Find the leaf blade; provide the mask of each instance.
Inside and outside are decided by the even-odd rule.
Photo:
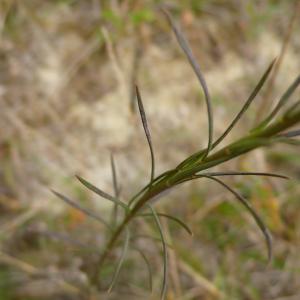
[[[198,173],[197,175],[201,176],[203,173],[203,175],[212,176],[232,176],[236,175],[247,176],[262,176],[279,178],[284,179],[288,179],[290,178],[284,175],[272,173],[264,172],[239,172],[231,171],[227,171],[225,172],[212,172]]]
[[[205,98],[206,105],[207,109],[208,123],[208,143],[204,158],[206,157],[212,148],[213,141],[213,137],[214,121],[212,108],[210,95],[208,89],[206,81],[203,75],[200,67],[195,58],[192,50],[188,42],[183,33],[175,23],[168,11],[164,9],[161,9],[166,16],[169,22],[174,33],[178,43],[183,51],[195,74],[202,88]]]
[[[159,218],[156,212],[153,207],[149,204],[146,205],[149,207],[159,231],[163,248],[163,263],[164,261],[163,268],[163,280],[161,294],[161,300],[164,300],[166,296],[167,287],[167,283],[168,263],[168,258],[166,242],[162,228]]]
[[[116,204],[117,204],[123,208],[127,211],[128,211],[128,206],[124,203],[112,196],[103,191],[92,184],[80,176],[76,174],[76,178],[86,187],[90,190],[102,197]]]
[[[150,152],[151,158],[151,174],[150,181],[151,183],[154,179],[155,173],[155,159],[153,147],[151,137],[150,131],[149,131],[147,119],[143,104],[142,99],[138,86],[136,84],[136,91],[138,106],[141,119],[144,130],[148,144]]]
[[[161,213],[157,212],[157,215],[160,217],[164,217],[173,221],[180,225],[186,232],[192,236],[193,236],[193,232],[192,231],[188,226],[187,224],[186,224],[178,218],[164,213]],[[136,216],[145,217],[150,217],[154,216],[152,214],[144,213]]]
[[[215,148],[218,144],[222,142],[223,140],[229,133],[245,112],[249,107],[263,86],[271,72],[273,67],[276,60],[275,58],[268,67],[250,95],[248,99],[246,101],[242,108],[227,128],[223,133],[213,144],[213,148]]]
[[[240,202],[247,209],[254,219],[256,223],[260,229],[265,239],[268,255],[268,263],[271,261],[272,257],[272,238],[266,226],[260,217],[250,203],[242,196],[221,180],[211,176],[205,176],[204,174],[204,177],[208,178],[212,180],[213,180],[221,185],[235,196]]]
[[[298,75],[298,76],[289,87],[281,97],[279,101],[275,107],[271,112],[258,126],[253,129],[254,131],[263,128],[269,124],[271,120],[275,117],[281,108],[287,103],[291,96],[300,84],[300,75]]]

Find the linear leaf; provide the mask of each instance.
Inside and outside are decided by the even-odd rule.
[[[167,283],[168,263],[168,257],[166,241],[164,235],[160,221],[158,216],[156,212],[152,206],[148,204],[146,205],[149,207],[154,219],[159,231],[163,248],[163,278],[161,294],[161,300],[164,300],[166,296],[167,287]]]
[[[228,127],[220,137],[214,142],[212,147],[214,148],[225,138],[242,116],[249,107],[263,86],[271,71],[273,67],[276,60],[277,59],[274,59],[269,66],[257,84],[247,100],[242,108],[234,119]]]
[[[205,177],[215,181],[221,185],[233,194],[246,208],[247,209],[254,219],[256,223],[262,232],[265,238],[267,248],[268,252],[268,262],[270,262],[272,258],[272,239],[270,234],[267,228],[262,220],[250,203],[242,196],[225,183],[222,181],[214,177],[210,176],[204,176]]]
[[[130,232],[127,226],[126,228],[126,233],[125,240],[123,246],[121,255],[117,266],[114,273],[112,281],[108,290],[108,293],[110,293],[114,286],[119,276],[120,271],[126,256],[129,244],[130,238]]]
[[[226,176],[239,175],[246,176],[250,175],[259,176],[263,176],[279,178],[286,179],[290,179],[287,176],[273,173],[259,172],[239,172],[231,171],[228,171],[224,172],[213,172],[197,173],[197,175],[201,176],[202,174],[208,176],[214,176],[212,177],[219,176]]]
[[[187,224],[186,224],[182,221],[176,217],[163,213],[156,212],[158,216],[167,218],[177,223],[182,227],[183,227],[192,237],[193,233],[190,228],[189,228]],[[145,217],[152,217],[154,216],[150,213],[143,213],[136,216]]]
[[[282,107],[283,106],[285,105],[299,85],[300,83],[300,75],[298,75],[298,76],[285,92],[280,99],[278,103],[275,107],[271,112],[267,118],[262,122],[253,130],[256,130],[265,127],[275,116]]]
[[[122,207],[127,211],[128,211],[128,206],[124,203],[112,196],[101,190],[92,184],[81,177],[77,175],[76,174],[76,178],[85,186],[90,190],[102,197],[121,206]]]
[[[106,226],[111,229],[108,223],[103,219],[87,209],[82,207],[78,204],[72,200],[65,196],[53,190],[51,190],[56,196],[74,208],[80,211],[86,215],[98,221]]]
[[[204,157],[206,157],[212,148],[213,138],[213,130],[214,126],[212,106],[208,88],[200,67],[195,58],[191,48],[188,42],[183,33],[175,23],[172,18],[170,14],[164,8],[163,11],[166,16],[169,22],[179,44],[195,73],[204,93],[207,108],[208,122],[208,145]]]
[[[146,115],[143,104],[140,92],[138,86],[136,86],[136,92],[138,103],[139,110],[143,126],[144,130],[146,136],[150,151],[151,157],[151,182],[153,181],[155,173],[155,161],[154,154],[151,137],[150,132],[148,126]]]

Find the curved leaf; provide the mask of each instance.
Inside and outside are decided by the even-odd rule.
[[[161,294],[161,300],[164,300],[166,296],[167,287],[167,283],[168,263],[168,258],[166,242],[163,232],[160,222],[159,218],[156,212],[151,205],[147,204],[147,205],[150,209],[154,219],[159,231],[163,248],[163,278]]]
[[[90,190],[102,197],[108,200],[117,204],[122,207],[127,211],[129,209],[127,205],[114,197],[101,190],[92,184],[81,177],[77,175],[76,174],[76,178],[85,186]]]
[[[234,175],[251,176],[263,176],[279,178],[284,179],[290,179],[287,176],[273,173],[261,172],[241,172],[231,171],[228,171],[224,172],[212,172],[198,173],[196,174],[200,176],[203,175],[216,177],[214,176],[230,176]]]
[[[150,132],[148,127],[147,120],[140,92],[139,91],[138,86],[136,86],[136,92],[138,103],[139,110],[143,126],[144,130],[148,143],[150,151],[151,159],[151,178],[150,182],[152,182],[154,178],[155,170],[155,161],[153,148],[151,138]]]
[[[269,66],[261,78],[251,94],[240,111],[228,127],[224,132],[213,144],[213,148],[214,148],[225,138],[242,116],[248,108],[255,98],[263,86],[269,75],[273,67],[276,60],[277,59],[274,59]]]
[[[207,85],[205,79],[203,75],[200,67],[195,58],[191,48],[183,33],[175,23],[172,18],[170,14],[164,8],[163,11],[166,16],[169,22],[178,42],[193,70],[202,88],[205,98],[207,108],[208,124],[208,143],[206,151],[204,157],[206,157],[212,148],[214,123],[213,116],[211,101]]]
[[[204,177],[208,178],[212,180],[213,180],[221,185],[234,195],[246,208],[252,216],[263,234],[265,238],[267,248],[268,252],[268,262],[270,262],[272,258],[272,239],[270,234],[267,228],[262,220],[250,203],[242,196],[222,181],[214,177],[210,176],[205,176],[204,174]]]
[[[189,228],[187,224],[184,223],[184,222],[177,218],[173,216],[163,213],[156,212],[158,216],[167,218],[175,222],[180,225],[180,226],[184,228],[184,230],[192,236],[193,234],[193,233],[190,228]],[[150,213],[143,213],[136,216],[145,217],[152,217],[154,216]]]
[[[285,92],[280,99],[278,103],[265,120],[260,123],[257,127],[252,130],[255,131],[260,129],[263,128],[269,124],[271,120],[275,117],[278,112],[287,102],[290,98],[291,96],[300,84],[300,75],[298,75],[298,76]]]

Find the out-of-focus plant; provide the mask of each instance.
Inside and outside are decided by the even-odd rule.
[[[198,151],[187,158],[174,168],[155,177],[155,155],[151,140],[150,132],[139,88],[136,85],[136,93],[138,106],[146,138],[149,146],[151,158],[151,166],[149,183],[139,191],[127,202],[121,201],[119,197],[119,188],[116,175],[115,164],[112,156],[111,162],[113,174],[115,195],[110,195],[79,176],[76,177],[87,188],[105,199],[114,203],[114,216],[112,222],[81,206],[64,195],[54,191],[57,196],[65,202],[105,225],[111,236],[95,264],[93,274],[89,274],[91,283],[100,286],[100,270],[119,240],[124,235],[124,241],[121,255],[116,267],[109,289],[110,291],[114,286],[130,246],[131,233],[134,229],[130,225],[138,218],[153,218],[159,233],[163,251],[163,280],[161,294],[161,299],[165,299],[167,287],[167,270],[168,266],[167,245],[164,233],[159,218],[166,218],[179,224],[190,234],[192,233],[187,224],[175,217],[164,213],[157,212],[153,204],[153,200],[157,199],[170,189],[188,181],[199,179],[208,179],[220,185],[234,196],[248,211],[255,221],[265,239],[268,253],[268,261],[272,256],[272,249],[271,236],[263,221],[249,201],[219,178],[226,176],[268,176],[286,179],[286,176],[271,173],[230,171],[224,172],[208,172],[209,169],[260,147],[270,146],[276,143],[285,143],[295,145],[300,144],[295,138],[300,135],[300,130],[289,130],[294,126],[300,123],[300,99],[283,111],[283,107],[287,105],[292,95],[300,83],[300,75],[296,78],[279,100],[276,106],[263,121],[239,139],[216,151],[215,148],[225,139],[247,110],[265,83],[273,68],[275,60],[269,65],[240,111],[221,135],[215,139],[213,135],[214,125],[213,112],[209,92],[204,77],[188,43],[183,34],[171,17],[168,12],[164,11],[180,46],[194,71],[203,90],[207,108],[208,128],[208,140],[206,148]],[[120,208],[123,212],[123,219],[119,222],[117,217]]]

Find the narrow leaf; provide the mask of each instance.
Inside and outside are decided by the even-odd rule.
[[[152,214],[159,231],[161,238],[162,245],[163,249],[163,278],[161,294],[161,300],[164,300],[166,296],[167,287],[167,283],[168,263],[168,257],[166,241],[164,235],[160,221],[158,216],[156,212],[152,206],[148,204],[147,206],[150,208]]]
[[[228,171],[224,172],[213,172],[197,173],[197,175],[201,176],[202,174],[208,176],[214,176],[212,177],[219,176],[226,176],[239,175],[246,176],[250,175],[259,176],[263,176],[279,178],[286,179],[290,179],[287,176],[273,173],[259,172],[239,172],[231,171]]]
[[[72,200],[61,194],[53,190],[51,190],[55,195],[69,205],[85,214],[86,215],[98,221],[106,226],[111,229],[108,223],[103,219],[87,209],[82,207],[78,204]]]
[[[213,129],[214,125],[213,118],[213,114],[210,96],[206,82],[199,65],[196,60],[189,44],[184,35],[177,25],[176,25],[171,16],[167,11],[163,9],[164,14],[166,15],[169,22],[179,44],[194,71],[201,86],[202,87],[205,98],[207,108],[208,122],[208,145],[204,157],[206,157],[212,148],[213,138]]]
[[[140,92],[138,86],[136,86],[136,92],[139,110],[143,126],[144,130],[146,136],[150,151],[151,159],[151,182],[153,181],[155,174],[155,161],[154,154],[151,137],[147,122],[146,114],[144,108]]]
[[[121,206],[122,207],[127,211],[128,211],[128,206],[124,203],[112,196],[101,190],[92,184],[81,177],[77,175],[76,174],[76,178],[85,186],[90,190],[102,197]]]
[[[222,140],[226,137],[249,107],[263,86],[269,75],[273,67],[276,60],[277,59],[274,59],[269,66],[257,84],[247,100],[242,108],[234,119],[228,127],[220,137],[214,142],[212,147],[215,148],[218,144],[222,142]]]
[[[265,238],[267,248],[268,252],[268,262],[270,262],[272,258],[272,239],[270,234],[267,228],[262,220],[250,203],[242,196],[222,181],[214,177],[210,176],[205,176],[204,174],[204,177],[208,178],[212,180],[213,180],[221,185],[235,196],[246,208],[252,216],[254,219],[256,223],[262,232]]]
[[[177,218],[173,216],[163,213],[156,212],[159,217],[164,217],[169,219],[175,222],[185,229],[192,237],[193,233],[190,228],[189,228],[187,224],[184,223],[184,222]],[[150,213],[143,213],[136,216],[145,217],[152,217],[154,216]]]
[[[285,105],[299,85],[300,83],[300,75],[298,75],[298,76],[285,92],[280,99],[278,103],[265,120],[258,125],[254,130],[262,128],[266,126],[276,115],[281,108]]]
[[[108,293],[110,293],[114,286],[119,276],[120,271],[126,256],[129,244],[130,238],[130,232],[127,226],[126,229],[126,233],[125,240],[123,246],[122,251],[118,264],[116,268],[113,276],[112,281],[108,290]]]

